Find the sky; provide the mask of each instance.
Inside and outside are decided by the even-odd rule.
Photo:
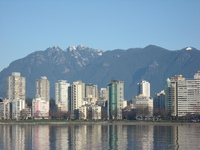
[[[171,50],[178,50],[190,46],[194,47],[200,50],[200,0],[114,0],[72,0],[16,0],[0,0],[0,52],[1,56],[0,61],[0,71],[8,66],[13,61],[22,58],[35,51],[47,49],[49,47],[58,46],[63,50],[70,46],[74,46],[83,45],[92,48],[102,50],[112,50],[116,49],[141,48],[145,47],[151,44],[156,45]]]

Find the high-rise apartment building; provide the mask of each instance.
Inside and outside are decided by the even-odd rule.
[[[70,104],[69,106],[71,111],[73,111],[79,109],[80,105],[81,107],[82,105],[83,98],[85,98],[85,83],[84,83],[81,81],[76,81],[75,83],[74,81],[72,85],[71,83],[70,90]]]
[[[18,72],[14,72],[13,71],[12,76],[8,76],[7,79],[7,98],[12,102],[14,100],[20,99],[25,101],[26,97],[26,81],[25,77],[21,77],[20,73]]]
[[[138,96],[135,96],[132,100],[132,101],[134,105],[137,110],[137,111],[136,115],[142,117],[149,117],[153,116],[153,99],[150,98],[150,83],[144,80],[142,80],[142,82],[137,84],[138,86]]]
[[[95,84],[86,84],[85,89],[85,93],[86,93],[85,97],[89,97],[98,98],[98,86]]]
[[[122,81],[112,80],[108,85],[108,105],[107,107],[108,119],[122,119],[122,112],[124,100],[124,82]]]
[[[47,101],[50,101],[50,85],[49,81],[48,81],[46,76],[42,76],[40,80],[36,80],[36,96],[34,97],[38,98],[41,98]]]
[[[70,85],[66,80],[59,80],[58,83],[55,83],[55,104],[60,107],[66,108],[65,112],[66,111],[68,111],[69,98],[68,93],[68,89]]]
[[[149,97],[150,97],[150,83],[144,80],[142,80],[142,82],[137,84],[138,86],[138,95],[142,94],[143,95]]]
[[[187,114],[191,114],[200,113],[200,78],[198,78],[199,71],[198,73],[194,75],[194,79],[187,79],[183,77],[181,76],[183,75],[175,75],[177,76],[170,78],[172,79],[167,79],[167,81],[165,87],[165,94],[166,92],[165,101],[165,108],[168,114],[172,115],[173,116],[184,116]]]
[[[155,94],[154,99],[154,108],[159,109],[165,109],[165,94],[164,90],[160,92]]]
[[[85,96],[84,100],[90,104],[95,104],[98,99],[98,86],[95,84],[86,84],[85,87]]]

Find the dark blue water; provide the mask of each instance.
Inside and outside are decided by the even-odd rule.
[[[200,150],[200,126],[164,126],[142,125],[0,125],[0,149],[5,150],[32,150],[30,149],[39,150],[84,150],[104,150],[108,149],[117,150],[133,150],[131,149],[140,150]]]

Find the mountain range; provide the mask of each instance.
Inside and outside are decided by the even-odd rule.
[[[12,72],[21,72],[21,76],[26,77],[26,83],[27,97],[33,98],[35,95],[35,81],[42,76],[46,76],[51,84],[51,97],[54,98],[55,90],[54,84],[59,80],[66,80],[70,83],[81,79],[85,83],[90,83],[97,84],[99,88],[106,87],[110,80],[114,79],[117,80],[123,80],[125,87],[125,98],[128,100],[137,95],[137,83],[143,80],[150,82],[151,86],[151,96],[153,97],[155,93],[159,92],[164,89],[166,79],[176,75],[181,74],[187,78],[193,78],[193,76],[200,68],[200,51],[193,47],[172,51],[154,45],[150,45],[144,48],[132,48],[125,50],[120,49],[104,51],[102,50],[97,50],[81,45],[77,46],[71,46],[64,50],[60,49],[58,46],[50,47],[43,51],[36,51],[23,58],[14,61],[6,68],[0,72],[0,97],[6,97],[6,77],[11,76]]]

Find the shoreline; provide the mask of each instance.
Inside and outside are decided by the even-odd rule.
[[[163,126],[200,126],[200,123],[192,122],[153,122],[135,121],[63,121],[57,120],[59,121],[0,121],[0,125],[146,125]]]

